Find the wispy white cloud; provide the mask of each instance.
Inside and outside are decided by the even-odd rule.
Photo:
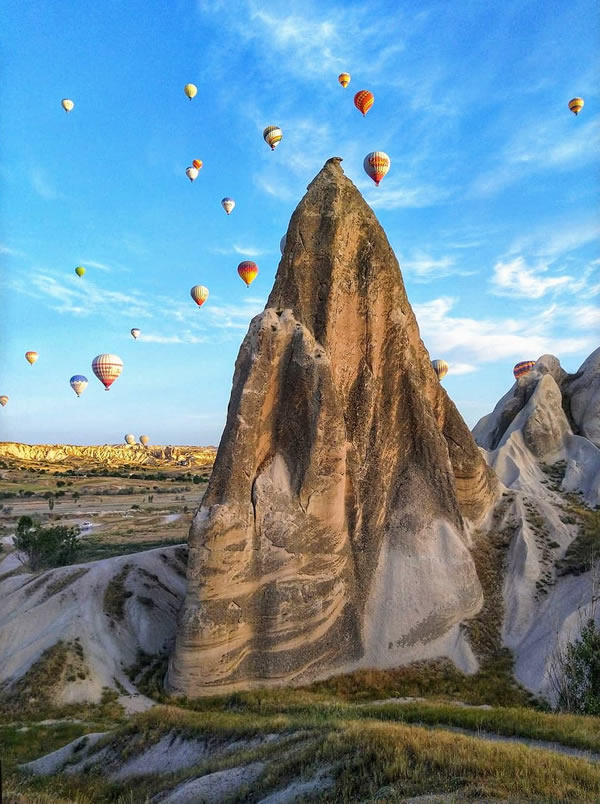
[[[213,253],[225,255],[235,254],[250,257],[256,257],[270,253],[265,249],[258,248],[254,246],[241,246],[234,243],[230,248],[214,247],[208,249]]]
[[[568,252],[574,251],[600,238],[600,221],[597,216],[588,216],[581,219],[581,215],[577,220],[563,220],[544,225],[517,237],[510,246],[509,253],[527,253],[537,257],[543,257],[552,260]],[[590,265],[597,265],[599,261],[595,261]]]
[[[194,335],[190,332],[186,332],[181,335],[166,335],[154,333],[141,333],[137,340],[150,343],[167,344],[192,344],[205,343],[209,342],[210,338],[203,336],[198,336]]]
[[[449,362],[449,372],[453,375],[463,375],[471,373],[478,371],[478,367],[474,365],[467,363],[453,362]]]
[[[22,257],[26,256],[25,253],[17,249],[12,248],[4,244],[0,244],[0,255],[10,256],[17,257]]]
[[[95,268],[102,271],[111,272],[112,268],[104,263],[99,262],[91,260],[83,259],[81,262],[82,265],[87,268],[88,267]]]
[[[402,270],[413,278],[416,282],[428,282],[440,278],[452,275],[456,275],[467,276],[476,272],[472,271],[467,271],[456,265],[456,258],[448,255],[437,258],[437,259],[422,251],[417,251],[408,259],[402,259],[400,262]]]
[[[29,176],[31,184],[36,193],[44,200],[54,200],[62,196],[56,189],[49,178],[46,171],[38,165],[34,165],[29,172]]]
[[[423,184],[421,185],[407,182],[405,186],[399,186],[393,181],[375,188],[368,187],[365,193],[366,200],[372,208],[394,209],[399,208],[421,208],[443,203],[449,199],[453,191],[449,188],[439,187]]]
[[[568,275],[556,276],[547,275],[547,267],[538,264],[537,268],[528,267],[523,257],[518,257],[507,262],[499,261],[494,267],[491,280],[492,292],[496,295],[538,299],[552,291],[569,289],[571,293],[582,288],[580,283],[576,282],[574,277]]]

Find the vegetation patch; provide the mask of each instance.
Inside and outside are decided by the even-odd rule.
[[[579,575],[589,570],[594,558],[600,558],[600,511],[590,509],[580,503],[570,500],[563,510],[579,524],[579,532],[568,548],[562,560],[557,563],[559,575]]]
[[[125,614],[125,604],[128,598],[132,597],[133,593],[125,588],[125,582],[132,567],[132,565],[128,563],[123,566],[120,572],[109,581],[106,587],[103,600],[103,611],[108,616],[112,623],[123,621]]]
[[[58,577],[47,585],[43,598],[44,601],[67,588],[70,585],[86,574],[89,570],[89,568],[83,567],[68,573],[65,573]]]
[[[176,545],[181,545],[181,539],[177,540],[162,540],[131,542],[133,541],[113,542],[97,537],[89,537],[81,540],[81,549],[78,558],[79,563],[85,563],[102,559],[116,557],[159,548],[170,547]]]

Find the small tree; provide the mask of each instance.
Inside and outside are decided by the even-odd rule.
[[[39,522],[28,516],[21,516],[18,521],[14,543],[17,551],[21,554],[23,562],[33,571],[47,567],[62,566],[73,561],[80,546],[78,540],[79,529],[75,527],[58,526],[44,529]]]

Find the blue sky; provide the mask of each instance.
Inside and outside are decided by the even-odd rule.
[[[344,169],[374,209],[400,261],[407,291],[432,358],[444,357],[451,366],[444,385],[471,427],[511,385],[513,363],[551,352],[572,372],[600,342],[599,89],[599,17],[593,0],[478,2],[249,2],[104,0],[100,2],[9,0],[5,5],[0,131],[0,250],[2,285],[0,392],[11,398],[0,412],[0,439],[38,443],[116,443],[127,432],[150,434],[153,443],[217,444],[225,418],[235,358],[251,317],[263,308],[278,268],[280,239],[308,183],[330,155],[342,156]],[[114,352],[124,360],[124,372],[107,394],[91,371],[91,360],[101,352]],[[361,170],[365,153],[386,150],[393,165],[378,189]],[[236,274],[237,264],[246,257],[257,261],[261,273],[248,291]],[[365,119],[353,106],[353,94],[364,87],[373,91],[376,102]],[[262,129],[269,124],[281,125],[285,136],[274,153],[262,142]],[[188,294],[194,283],[210,287],[209,301],[198,310]],[[69,388],[69,377],[84,373],[91,383],[79,400]],[[582,95],[587,103],[577,119],[566,109],[570,97]],[[195,157],[205,164],[193,185],[184,171]],[[196,83],[199,93],[191,103],[182,92],[186,82]],[[336,80],[341,70],[351,72],[353,82],[344,91]],[[229,218],[219,204],[226,195],[238,204]],[[64,96],[75,100],[75,110],[66,116],[59,103]],[[41,354],[33,368],[23,358],[28,348]],[[82,280],[73,273],[79,263],[88,269]],[[128,333],[134,325],[143,331],[137,342]]]

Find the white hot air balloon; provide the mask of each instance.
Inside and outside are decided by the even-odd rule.
[[[73,101],[67,98],[63,98],[65,99],[62,99],[61,104],[63,108],[67,114],[72,111],[75,105]]]
[[[131,334],[134,339],[137,339],[141,333],[140,329],[138,328],[132,328],[131,330]]]
[[[136,439],[134,435],[132,434],[128,434],[124,436],[124,440],[126,444],[131,445],[135,444]]]
[[[228,216],[235,207],[235,203],[234,199],[228,197],[222,198],[221,204]]]
[[[186,170],[186,174],[188,178],[191,182],[195,181],[199,174],[199,173],[198,169],[192,166],[189,166]]]

